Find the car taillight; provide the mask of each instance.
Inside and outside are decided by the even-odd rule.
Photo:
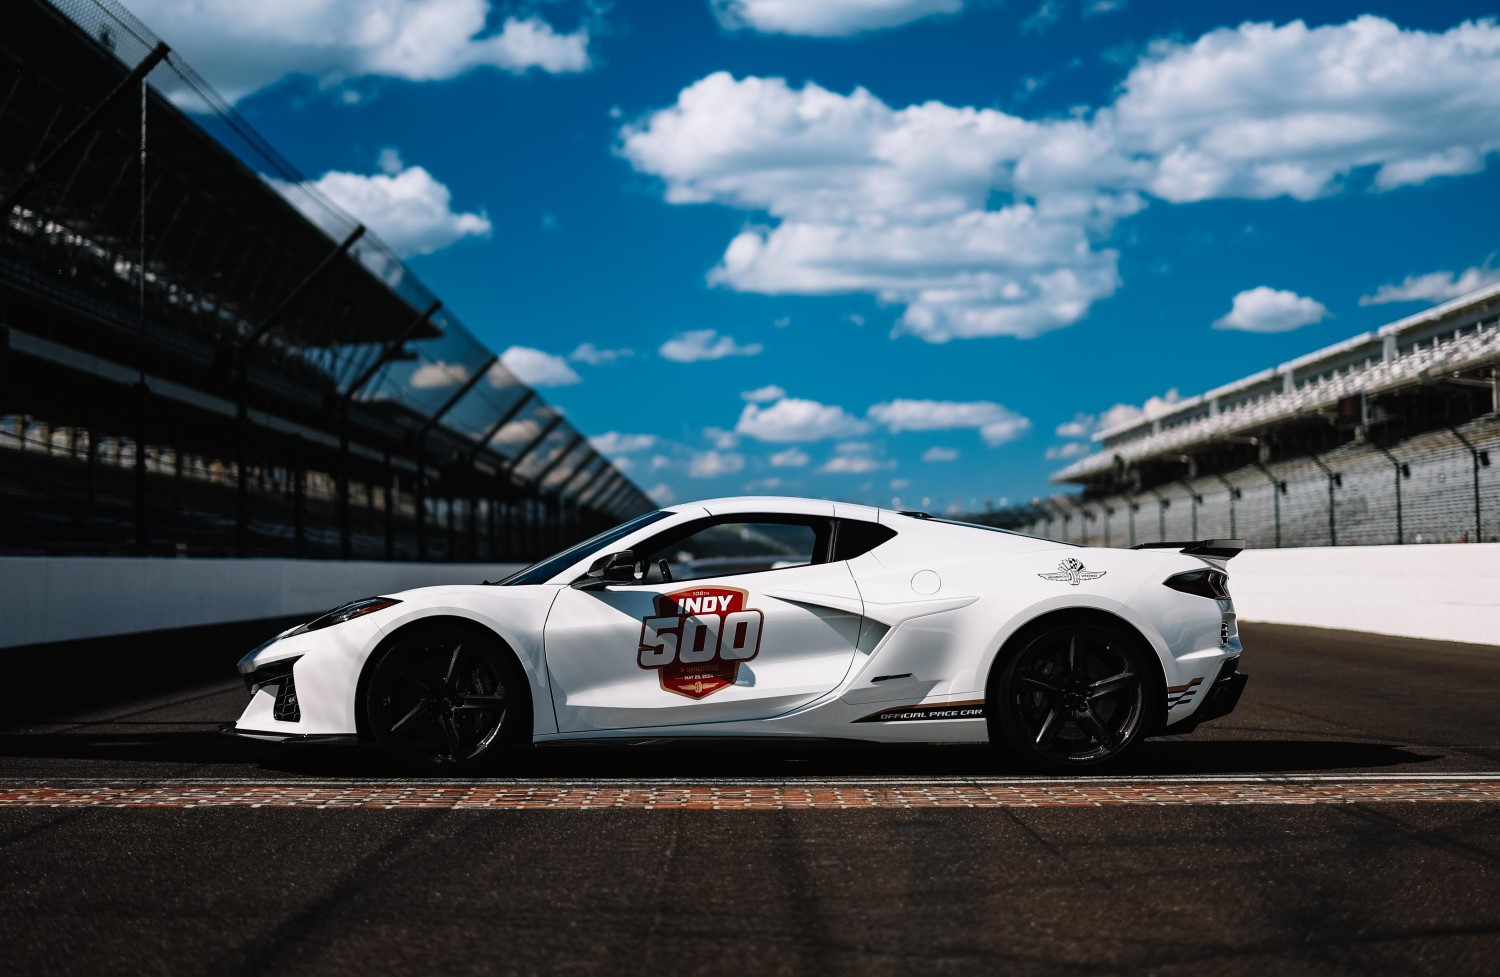
[[[1227,587],[1227,575],[1220,571],[1209,569],[1203,569],[1180,573],[1168,578],[1164,583],[1167,587],[1185,593],[1216,600],[1226,600],[1230,597]]]

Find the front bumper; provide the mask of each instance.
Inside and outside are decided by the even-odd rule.
[[[297,734],[272,731],[240,728],[237,723],[231,722],[221,726],[219,732],[232,737],[284,744],[313,746],[318,745],[356,746],[360,743],[358,736],[353,734]]]

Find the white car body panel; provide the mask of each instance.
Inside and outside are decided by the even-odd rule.
[[[563,566],[548,582],[516,586],[475,584],[428,587],[392,595],[400,604],[323,630],[281,636],[244,657],[243,674],[292,657],[301,721],[279,722],[271,715],[272,693],[257,691],[236,725],[241,734],[280,737],[356,735],[360,675],[380,644],[403,627],[431,618],[461,618],[492,631],[512,650],[527,675],[533,704],[533,740],[715,736],[795,736],[895,742],[977,742],[987,738],[983,701],[990,670],[1009,637],[1049,611],[1088,609],[1115,616],[1139,631],[1157,654],[1168,695],[1167,723],[1190,719],[1223,664],[1241,653],[1232,602],[1185,594],[1161,585],[1169,576],[1219,562],[1166,549],[1131,550],[1088,548],[853,505],[813,500],[746,497],[671,507],[667,515]],[[897,536],[852,559],[668,584],[627,584],[587,590],[570,587],[602,553],[621,551],[689,521],[736,514],[814,515],[881,524]],[[648,627],[664,595],[696,589],[744,593],[743,602],[716,612],[722,620],[707,629],[700,613],[687,615],[675,640],[707,630],[710,641],[763,613],[759,651],[739,664],[731,682],[720,676],[693,691],[694,673],[644,666],[670,644]],[[1086,563],[1087,579],[1058,579],[1060,564],[1071,557]]]

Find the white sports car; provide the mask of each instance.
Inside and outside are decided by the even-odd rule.
[[[1238,539],[1159,544],[1129,550],[1082,547],[935,517],[818,500],[746,497],[679,505],[641,515],[497,583],[427,587],[348,603],[255,649],[238,664],[253,698],[228,733],[265,740],[371,743],[408,770],[457,774],[491,770],[515,745],[567,740],[684,737],[810,737],[892,742],[996,742],[1033,767],[1052,770],[1090,769],[1118,758],[1150,734],[1184,732],[1234,709],[1247,678],[1237,668],[1241,647],[1223,565],[1244,546]]]

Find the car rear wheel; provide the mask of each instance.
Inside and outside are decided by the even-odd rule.
[[[370,734],[385,754],[401,767],[418,774],[468,775],[492,770],[509,745],[524,737],[522,725],[527,716],[528,686],[523,671],[497,639],[465,626],[420,627],[399,635],[376,662],[366,689],[366,713]]]
[[[1093,622],[1060,624],[1032,634],[1002,668],[988,696],[992,740],[1003,742],[1022,762],[1034,768],[1054,772],[1102,767],[1117,762],[1137,745],[1145,732],[1153,663],[1146,656],[1137,638],[1124,629]]]

